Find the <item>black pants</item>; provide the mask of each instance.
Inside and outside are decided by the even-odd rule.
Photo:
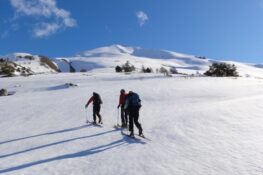
[[[124,109],[124,105],[121,105],[121,119],[122,125],[127,125],[128,121],[128,111]]]
[[[138,122],[139,116],[139,111],[140,107],[130,107],[129,110],[129,129],[131,132],[132,134],[134,131],[133,122],[139,130],[139,131],[143,131],[142,130],[141,124]]]
[[[101,121],[100,108],[101,108],[100,105],[93,105],[93,119],[95,123],[96,121],[96,116],[98,116],[99,120],[100,121]]]

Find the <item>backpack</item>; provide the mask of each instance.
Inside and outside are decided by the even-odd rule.
[[[99,95],[100,94],[95,93],[94,95],[94,99],[93,103],[99,105],[97,104],[102,104],[102,101]]]
[[[129,102],[131,106],[137,106],[141,107],[141,100],[138,94],[134,93],[133,93],[130,98]]]

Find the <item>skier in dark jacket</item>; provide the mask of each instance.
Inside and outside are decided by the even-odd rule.
[[[119,101],[119,105],[116,107],[119,108],[121,107],[121,120],[122,124],[121,127],[125,128],[127,127],[128,119],[128,111],[124,109],[125,103],[125,99],[128,94],[126,94],[124,89],[121,89],[120,94]]]
[[[143,132],[143,130],[140,123],[138,122],[139,116],[139,110],[141,107],[141,101],[138,95],[139,94],[133,93],[135,92],[130,91],[126,98],[125,102],[125,106],[124,109],[127,109],[129,114],[129,126],[130,136],[133,137],[134,137],[134,132],[133,121],[139,131],[139,136],[143,136],[142,130]]]
[[[98,123],[102,124],[102,118],[100,114],[100,110],[102,102],[101,98],[99,94],[95,92],[93,92],[93,94],[91,98],[90,98],[85,106],[86,109],[90,103],[93,102],[93,120],[95,125],[96,123],[96,117],[97,115],[99,119]]]

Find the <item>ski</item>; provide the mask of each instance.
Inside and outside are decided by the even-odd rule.
[[[115,128],[119,128],[128,129],[129,127],[129,125],[124,126],[119,124],[116,124],[112,126]]]
[[[90,123],[91,125],[92,122],[88,120],[86,120],[86,123],[89,124]]]
[[[102,127],[102,122],[98,123],[96,123],[92,122],[93,125],[96,126]]]
[[[114,125],[113,128],[118,129],[127,129],[129,127],[124,127],[118,124],[116,125]]]
[[[122,128],[121,125],[117,124],[118,125],[114,125],[113,128],[120,129]]]
[[[153,141],[147,137],[146,137],[143,135],[135,134],[138,136],[149,141]]]
[[[141,139],[134,136],[129,136],[131,135],[127,134],[122,130],[121,131],[122,135],[123,135],[129,138],[139,141],[141,141]]]
[[[131,136],[123,131],[128,129],[122,128],[118,128],[116,129],[120,129],[123,136],[124,135],[128,137],[140,140],[138,137],[142,138],[143,139],[150,141],[153,141],[147,137],[144,136],[144,134],[140,135],[139,134],[134,134],[134,136]],[[136,135],[136,138],[135,136]]]
[[[103,122],[102,124],[102,122],[98,123],[90,122],[92,121],[87,120],[86,123],[89,124],[93,125],[94,126],[102,127]]]

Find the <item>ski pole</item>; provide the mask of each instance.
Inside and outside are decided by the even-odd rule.
[[[86,118],[86,121],[84,122],[89,123],[88,116],[88,112],[86,107],[85,110],[86,116],[85,114]]]
[[[117,114],[118,112],[117,119],[117,126],[119,126],[119,107],[117,110],[118,111]]]

